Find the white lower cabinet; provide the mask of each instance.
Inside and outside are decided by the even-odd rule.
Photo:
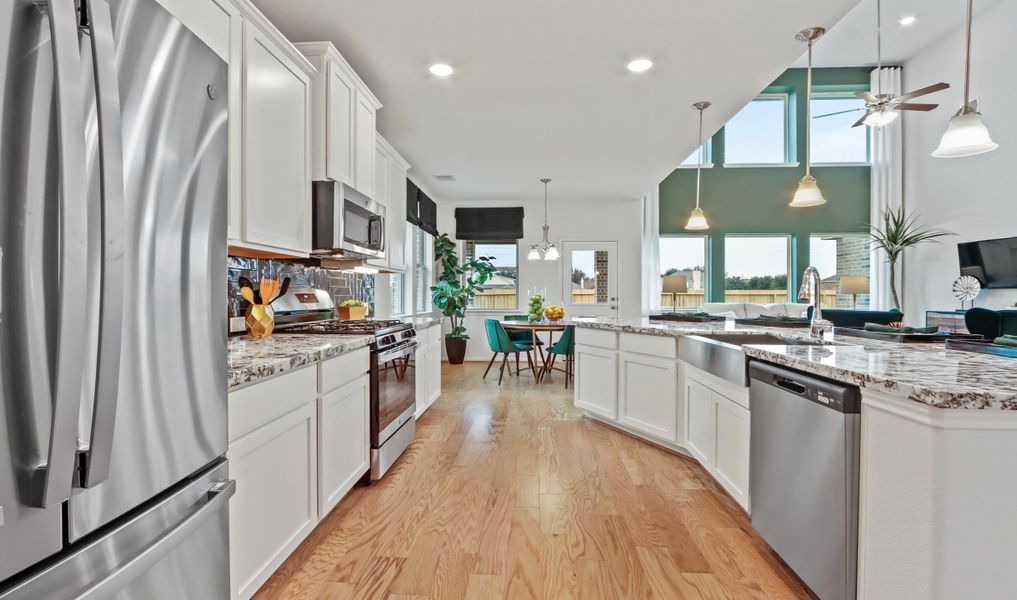
[[[317,401],[318,449],[318,517],[323,519],[354,486],[370,467],[369,445],[370,439],[369,393],[370,377],[365,374],[343,386],[319,397]]]
[[[575,348],[576,371],[575,378],[575,405],[606,419],[616,420],[618,412],[618,387],[617,383],[618,361],[618,351],[597,347],[577,344]]]
[[[416,416],[420,417],[441,395],[441,350],[442,330],[439,324],[420,331],[421,340],[414,357],[416,372]]]
[[[686,423],[683,445],[740,505],[749,510],[750,414],[750,410],[746,408],[748,388],[724,388],[724,395],[693,376],[685,376],[684,386],[686,397]],[[731,398],[736,396],[742,402],[737,402]],[[709,382],[721,387],[720,382]]]
[[[678,368],[676,360],[627,352],[620,352],[619,357],[620,422],[643,433],[674,443],[678,441],[678,405],[679,391]]]
[[[236,480],[237,491],[230,503],[230,561],[232,598],[243,600],[251,597],[315,526],[318,520],[317,497],[317,413],[313,399],[309,402],[232,442],[227,453],[231,477]]]
[[[714,475],[725,489],[744,507],[748,508],[749,497],[750,411],[727,398],[718,394],[715,398],[716,404],[716,423],[717,427],[715,465]]]
[[[686,395],[686,430],[684,444],[685,448],[707,469],[711,469],[714,465],[716,452],[716,409],[712,391],[700,383],[694,380],[686,379],[685,385]]]

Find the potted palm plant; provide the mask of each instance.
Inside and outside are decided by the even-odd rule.
[[[455,243],[445,233],[434,239],[435,261],[441,266],[436,285],[430,288],[434,307],[440,310],[443,316],[449,317],[451,322],[451,331],[445,335],[446,352],[450,364],[463,364],[467,342],[469,336],[464,325],[465,312],[468,305],[476,296],[482,285],[488,280],[495,270],[490,257],[478,257],[461,262],[457,252]]]
[[[905,249],[927,242],[937,241],[938,238],[954,234],[948,232],[920,227],[916,222],[916,216],[912,214],[907,214],[902,206],[895,209],[888,208],[884,210],[882,218],[882,227],[873,224],[870,234],[872,243],[886,253],[887,260],[889,267],[889,281],[892,298],[895,306],[898,310],[902,308],[896,285],[896,266]]]

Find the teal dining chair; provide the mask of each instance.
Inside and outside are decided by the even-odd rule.
[[[485,326],[488,343],[493,355],[482,378],[485,379],[499,353],[504,355],[501,366],[499,377],[499,385],[501,385],[510,354],[515,354],[517,365],[516,375],[519,373],[519,354],[525,351],[530,369],[534,368],[533,361],[531,355],[532,345],[514,342],[498,320],[494,319],[486,319]],[[511,376],[511,367],[508,368]]]
[[[567,389],[570,381],[574,376],[574,362],[575,346],[574,325],[567,325],[558,340],[546,350],[547,357],[540,377],[541,381],[553,368],[558,356],[564,356],[565,364],[565,388]]]

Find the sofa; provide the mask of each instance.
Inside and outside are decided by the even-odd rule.
[[[965,323],[969,332],[982,336],[988,339],[994,339],[1003,335],[1017,335],[1017,310],[994,310],[977,307],[968,310],[965,314]]]
[[[723,302],[721,303],[704,303],[703,311],[712,315],[722,315],[731,318],[757,318],[761,316],[786,317],[805,317],[810,306],[806,303],[795,303],[791,302],[767,304],[763,304],[743,302]]]
[[[886,325],[902,322],[904,317],[903,313],[896,309],[885,311],[857,310],[825,308],[821,311],[823,318],[833,323],[835,326],[861,328],[867,323]],[[813,310],[810,305],[807,315],[811,319]]]

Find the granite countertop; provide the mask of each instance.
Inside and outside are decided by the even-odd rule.
[[[399,319],[405,323],[410,323],[417,329],[426,329],[436,325],[440,325],[442,322],[444,317],[437,315],[431,315],[427,316],[407,317]]]
[[[833,346],[782,345],[748,345],[743,347],[748,356],[862,387],[904,397],[923,404],[940,408],[1017,410],[1017,361],[1008,358],[947,349],[941,343],[903,344],[828,334],[825,341],[837,344]],[[744,333],[763,332],[794,338],[808,337],[806,329],[735,325],[733,321],[700,323],[652,322],[647,319],[603,319],[576,319],[572,322],[580,327],[643,334],[679,337],[689,335],[716,333]]]
[[[228,390],[232,390],[279,374],[316,363],[370,345],[374,340],[374,335],[300,334],[280,334],[258,339],[242,336],[230,338],[228,342]]]

